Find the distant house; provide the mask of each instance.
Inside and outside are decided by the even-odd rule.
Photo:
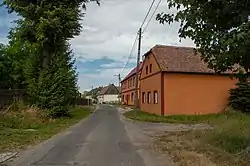
[[[93,101],[91,102],[96,102],[97,98],[98,92],[100,92],[100,90],[104,87],[96,87],[98,88],[93,88],[93,89],[86,93],[85,92],[85,97],[86,99],[90,99]]]
[[[136,66],[134,69],[130,71],[130,72],[121,82],[121,94],[122,102],[124,105],[128,105],[133,106],[135,101],[134,99],[135,99],[136,80]],[[139,68],[139,76],[142,67],[142,63],[141,61]],[[139,87],[140,83],[138,83],[138,98],[140,98],[139,95],[140,97]]]
[[[98,93],[97,100],[98,98],[98,103],[103,104],[101,103],[105,103],[118,102],[119,100],[120,93],[119,89],[121,88],[115,86],[114,84],[109,84],[109,85],[102,88]]]
[[[140,108],[144,111],[160,115],[187,114],[208,114],[221,112],[226,106],[229,95],[228,90],[235,86],[236,80],[229,79],[230,72],[219,74],[215,73],[212,69],[209,69],[205,63],[201,60],[200,56],[194,53],[194,48],[167,46],[157,45],[144,55],[144,60],[141,72],[140,83],[140,94],[141,92]]]

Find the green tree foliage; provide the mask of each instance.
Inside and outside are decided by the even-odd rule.
[[[11,88],[10,83],[11,85],[10,81],[10,77],[9,72],[11,64],[9,62],[7,58],[5,53],[6,47],[4,44],[0,44],[0,89],[7,89]]]
[[[17,27],[11,30],[9,37],[10,41],[10,46],[8,47],[9,53],[13,58],[16,65],[16,71],[24,72],[24,77],[20,75],[16,80],[23,80],[19,78],[25,78],[25,84],[28,90],[30,100],[31,104],[35,104],[41,108],[50,110],[52,116],[62,116],[66,115],[69,107],[75,103],[75,100],[78,95],[77,76],[74,66],[74,61],[72,58],[73,55],[67,41],[80,33],[81,27],[80,21],[83,15],[81,7],[85,8],[88,0],[32,0],[21,0],[17,1],[9,0],[3,0],[3,5],[5,5],[10,13],[15,12],[22,18],[17,21]],[[20,60],[19,56],[23,58],[21,62]]]
[[[5,45],[1,45],[0,48],[1,52],[0,55],[0,65],[1,81],[0,89],[24,89],[25,87],[25,79],[23,70],[24,68],[25,59],[23,55],[22,54],[23,51],[18,48],[20,47],[16,45],[17,43],[15,44]]]
[[[74,68],[74,61],[72,58],[73,55],[69,48],[65,47],[65,53],[60,53],[64,50],[59,51],[58,56],[54,56],[52,60],[56,63],[49,68],[42,70],[36,83],[36,91],[33,91],[33,98],[35,98],[35,104],[42,108],[51,110],[52,116],[63,116],[67,115],[70,106],[75,104],[75,101],[78,96],[77,81],[77,75]]]
[[[156,18],[161,24],[167,23],[180,22],[179,37],[182,38],[191,38],[194,42],[199,50],[204,61],[208,63],[209,67],[214,69],[218,72],[223,72],[229,69],[235,69],[235,63],[248,72],[250,68],[250,58],[249,54],[250,50],[250,1],[246,0],[243,1],[235,0],[167,0],[169,9],[174,8],[178,11],[175,13],[159,13]],[[238,70],[234,71],[238,73]]]
[[[246,82],[242,82],[244,83],[237,83],[237,85],[235,89],[231,89],[230,92],[229,105],[233,107],[235,110],[239,110],[243,112],[250,113],[250,83]]]

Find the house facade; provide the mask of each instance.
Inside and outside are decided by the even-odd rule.
[[[122,104],[127,105],[134,106],[135,99],[136,81],[136,66],[121,82],[121,98]],[[138,77],[138,98],[140,98],[140,91],[139,93],[140,87],[140,81]],[[139,75],[140,77],[140,73],[142,66],[142,61],[139,66]]]
[[[104,103],[108,103],[119,102],[120,92],[118,86],[117,88],[114,84],[110,84],[107,86],[103,87],[100,91],[97,96],[98,103],[102,104]]]
[[[201,60],[199,55],[195,55],[194,48],[167,46],[157,45],[144,55],[144,62],[141,70],[140,85],[140,108],[144,111],[160,115],[193,114],[208,114],[221,112],[226,107],[229,94],[228,90],[235,86],[236,80],[229,79],[230,72],[222,74],[216,74],[213,70],[209,69],[205,63]]]

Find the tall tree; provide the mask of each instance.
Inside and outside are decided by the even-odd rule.
[[[8,60],[5,53],[6,47],[4,44],[0,44],[0,89],[7,89],[11,88],[11,84],[10,79],[9,70],[11,65]]]
[[[69,47],[68,40],[69,40],[80,33],[81,27],[80,21],[83,15],[81,7],[85,8],[88,0],[33,0],[35,1],[25,0],[14,1],[12,0],[3,0],[3,4],[8,8],[9,12],[15,12],[23,18],[17,21],[18,25],[14,32],[11,39],[14,43],[24,43],[19,48],[25,51],[29,58],[26,60],[30,63],[26,63],[25,70],[26,80],[31,103],[37,105],[42,108],[51,110],[53,116],[61,116],[67,114],[68,107],[74,103],[74,100],[77,95],[77,77],[74,67],[73,68],[72,53]]]
[[[236,65],[240,66],[235,72],[239,72],[241,67],[244,69],[245,76],[250,76],[245,72],[249,72],[250,66],[250,1],[248,0],[208,0],[167,0],[169,9],[174,8],[178,11],[174,14],[164,13],[159,13],[156,18],[161,24],[167,23],[180,22],[179,37],[182,38],[191,38],[194,42],[199,50],[204,61],[208,63],[209,67],[213,68],[218,72],[223,72],[229,69],[234,70]]]

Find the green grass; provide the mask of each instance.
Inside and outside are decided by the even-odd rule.
[[[138,110],[134,110],[125,113],[124,116],[131,119],[140,121],[151,122],[170,123],[183,123],[187,124],[198,123],[208,123],[213,124],[217,122],[217,120],[225,120],[229,117],[238,117],[240,114],[236,112],[231,112],[218,114],[200,115],[180,115],[162,116],[152,114]]]
[[[165,116],[160,116],[139,111],[131,111],[124,114],[126,117],[134,120],[150,122],[173,123],[189,124],[206,123],[211,125],[215,128],[212,130],[208,130],[193,132],[187,132],[186,135],[194,134],[195,138],[199,141],[202,146],[204,151],[206,151],[206,147],[210,147],[210,149],[218,149],[214,151],[220,151],[222,156],[228,154],[233,156],[240,153],[244,156],[248,154],[248,158],[250,158],[249,151],[248,153],[246,149],[250,147],[250,115],[230,110],[226,111],[228,112],[218,114],[204,115],[187,115]],[[245,159],[240,158],[240,161],[245,161]],[[212,155],[216,153],[211,152]],[[215,158],[219,156],[215,156]],[[226,159],[230,160],[229,158]]]
[[[29,145],[33,145],[38,143],[49,138],[59,132],[63,130],[76,123],[90,114],[93,108],[89,107],[77,107],[70,110],[70,117],[67,117],[55,119],[47,119],[35,117],[27,113],[20,112],[4,116],[0,115],[0,152],[6,151],[10,151],[27,147]]]

